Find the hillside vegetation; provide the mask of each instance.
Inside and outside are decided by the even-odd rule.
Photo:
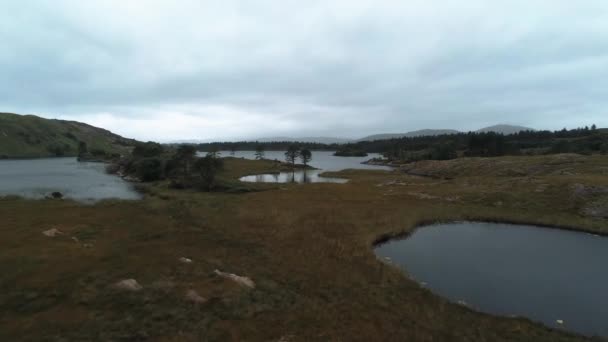
[[[90,154],[96,157],[102,157],[126,154],[137,141],[124,138],[109,131],[78,122],[42,118],[32,115],[22,115],[7,113],[0,113],[0,158],[30,158],[64,156],[76,156],[81,142],[85,143]]]

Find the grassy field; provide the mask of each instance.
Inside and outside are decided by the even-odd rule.
[[[585,341],[582,337],[545,328],[526,319],[493,317],[445,301],[415,283],[399,270],[376,259],[371,245],[379,238],[408,232],[421,223],[442,220],[478,219],[533,223],[608,233],[608,225],[602,211],[608,202],[608,157],[557,156],[515,159],[504,158],[461,160],[458,168],[448,163],[396,171],[347,171],[331,174],[351,179],[348,184],[320,184],[242,185],[252,192],[233,194],[169,190],[164,183],[145,187],[146,199],[139,202],[107,201],[91,206],[60,200],[31,201],[12,198],[0,199],[0,340],[5,341],[148,341]],[[277,170],[271,162],[227,159],[223,178],[235,181],[240,175]],[[214,273],[215,269],[251,278],[257,284],[252,290]],[[133,292],[115,289],[112,284],[133,277],[144,288]],[[185,297],[188,290],[194,290],[207,301],[195,304]],[[50,238],[41,233],[53,227],[64,234]],[[434,177],[410,175],[412,170],[419,173],[435,171]],[[179,262],[180,257],[191,258],[191,263]],[[441,173],[439,169],[449,170],[449,176]],[[480,167],[479,162],[494,166]]]

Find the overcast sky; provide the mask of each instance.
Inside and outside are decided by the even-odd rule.
[[[147,140],[202,139],[228,139],[273,136],[325,136],[358,137],[374,133],[401,132],[425,128],[450,128],[470,130],[501,122],[550,129],[588,125],[608,126],[608,0],[394,0],[329,0],[108,1],[30,1],[2,1],[0,9],[0,111],[37,114],[46,117],[78,120],[109,129],[124,136]]]

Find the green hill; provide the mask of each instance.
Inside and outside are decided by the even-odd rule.
[[[126,139],[109,131],[79,122],[42,118],[32,115],[23,115],[8,113],[0,113],[0,158],[31,158],[65,156],[77,156],[80,142],[86,143],[88,151],[92,156],[100,158],[128,153],[132,147],[137,141],[132,139]]]

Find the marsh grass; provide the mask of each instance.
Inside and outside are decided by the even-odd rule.
[[[90,207],[70,201],[3,199],[0,205],[0,341],[41,340],[276,341],[288,335],[294,341],[580,341],[583,337],[552,330],[521,318],[507,318],[481,314],[438,297],[408,278],[404,272],[377,259],[371,246],[380,239],[407,234],[423,223],[468,219],[530,223],[607,233],[606,220],[580,214],[589,199],[572,197],[571,184],[608,184],[606,175],[593,171],[605,166],[605,161],[594,159],[595,168],[581,162],[585,170],[573,175],[496,176],[496,171],[479,175],[474,168],[462,169],[449,180],[413,176],[398,172],[351,170],[331,175],[349,178],[348,184],[313,184],[251,185],[257,191],[238,194],[171,190],[163,183],[149,184],[143,201],[104,201]],[[227,158],[223,178],[235,183],[239,176],[276,170],[272,162]],[[257,286],[252,291],[214,274],[215,269],[253,278]],[[114,282],[133,277],[145,288],[137,292],[122,292],[111,287]],[[193,304],[185,299],[185,291],[192,289],[208,300],[205,304]],[[55,226],[66,234],[52,239],[40,232]],[[191,265],[178,262],[181,256],[193,259]],[[540,159],[528,158],[529,167]],[[542,183],[543,192],[535,192]]]

